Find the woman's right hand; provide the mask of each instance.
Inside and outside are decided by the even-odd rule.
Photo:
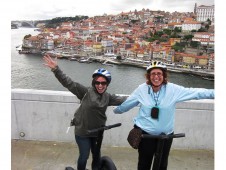
[[[55,69],[57,66],[57,58],[53,59],[48,55],[44,55],[43,60],[45,61],[44,65],[52,69]]]

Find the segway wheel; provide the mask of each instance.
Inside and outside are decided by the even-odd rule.
[[[101,160],[100,162],[101,166],[100,170],[117,170],[117,169],[114,163],[111,159],[111,158],[107,156],[103,156],[102,155]]]
[[[74,170],[74,168],[70,167],[66,167],[65,170]]]

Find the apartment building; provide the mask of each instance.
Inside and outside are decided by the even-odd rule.
[[[193,36],[192,41],[196,41],[200,42],[201,45],[210,46],[214,46],[214,33],[202,32],[198,32],[194,33],[194,38]]]
[[[196,21],[184,21],[186,22],[182,23],[182,30],[183,32],[195,30],[198,31],[201,27],[201,23]]]

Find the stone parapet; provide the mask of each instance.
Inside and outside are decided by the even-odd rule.
[[[47,141],[74,142],[74,137],[73,126],[67,134],[66,132],[75,111],[79,107],[80,103],[76,96],[75,96],[69,92],[63,91],[33,90],[34,89],[11,89],[11,139],[17,139],[30,140]],[[173,145],[174,148],[190,149],[207,149],[214,150],[214,100],[194,100],[180,103],[176,106],[175,126],[175,133],[185,133],[187,137],[174,140]],[[110,146],[116,146],[125,147],[129,146],[126,139],[129,132],[133,126],[132,120],[139,108],[137,107],[123,114],[114,114],[113,111],[114,107],[108,107],[106,115],[108,116],[107,124],[122,123],[121,127],[116,128],[106,131],[104,138],[103,145]]]

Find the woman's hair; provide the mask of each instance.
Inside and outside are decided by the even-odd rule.
[[[168,74],[167,70],[159,68],[160,69],[162,70],[163,74],[163,84],[167,84],[168,80]],[[150,78],[150,74],[151,70],[152,70],[154,69],[150,69],[145,75],[147,81],[145,82],[149,85],[151,85],[152,84]]]

